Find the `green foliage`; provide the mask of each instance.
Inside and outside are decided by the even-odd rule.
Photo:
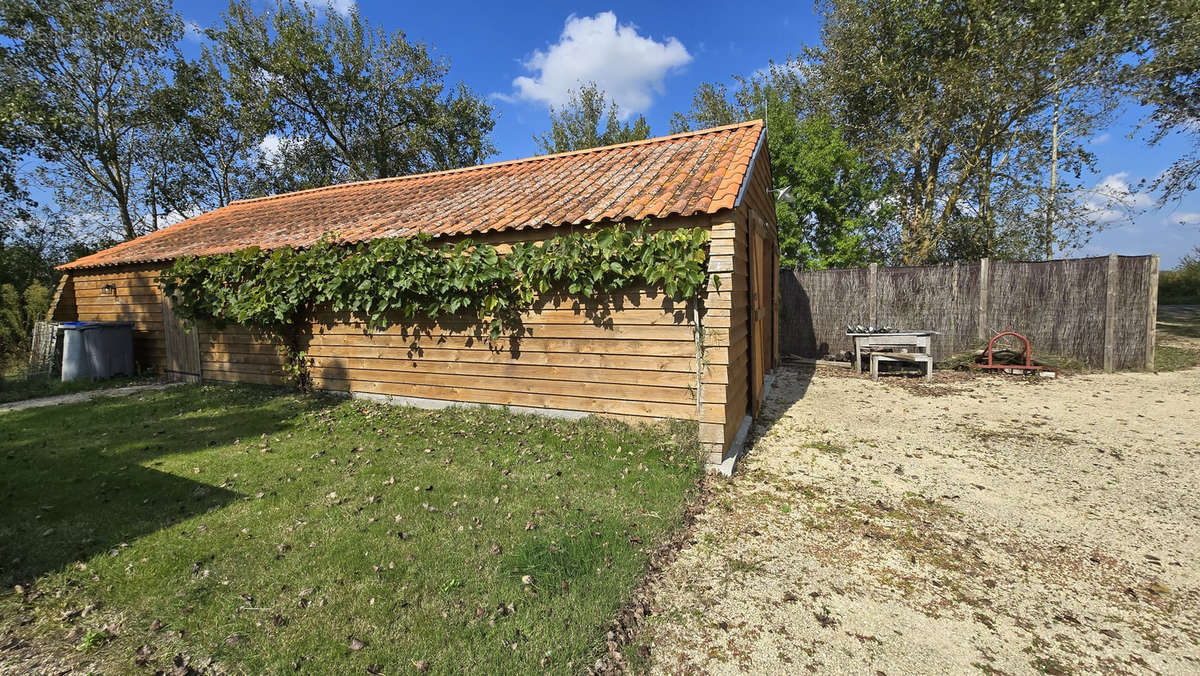
[[[495,123],[490,105],[463,85],[446,87],[447,61],[435,57],[425,44],[409,41],[402,31],[388,33],[362,19],[358,13],[316,12],[311,4],[280,1],[265,13],[257,13],[248,0],[235,0],[228,8],[222,26],[207,32],[215,41],[237,103],[244,109],[266,104],[273,118],[273,132],[287,138],[304,139],[289,150],[300,151],[294,168],[314,172],[308,182],[319,185],[331,181],[373,179],[474,165],[496,152],[489,139]],[[283,163],[272,170],[284,177],[292,166]],[[287,153],[274,160],[292,159]]]
[[[646,139],[650,134],[650,128],[644,116],[637,117],[632,124],[619,122],[620,112],[617,105],[594,83],[585,83],[576,91],[569,92],[569,101],[561,109],[551,109],[551,130],[546,134],[533,137],[539,148],[546,153],[565,152]]]
[[[237,86],[224,72],[224,65],[208,47],[204,47],[201,56],[195,62],[179,59],[171,65],[171,83],[154,93],[154,106],[157,116],[153,131],[153,145],[149,148],[144,161],[148,168],[154,189],[150,196],[156,212],[184,214],[215,209],[235,200],[258,195],[269,185],[274,166],[264,161],[259,145],[271,128],[274,114],[260,87]]]
[[[33,282],[22,292],[18,292],[17,287],[10,283],[0,284],[0,367],[4,367],[14,360],[23,356],[27,352],[34,322],[43,318],[49,306],[51,298],[51,290],[38,282]]]
[[[829,117],[817,113],[804,117],[779,115],[770,131],[773,173],[777,184],[789,186],[791,201],[781,200],[775,205],[780,237],[781,265],[811,269],[858,267],[877,260],[882,256],[880,244],[881,234],[893,210],[883,200],[886,187],[876,180],[872,169],[847,142]]]
[[[27,325],[31,328],[33,322],[44,317],[50,306],[52,295],[51,289],[39,282],[32,282],[22,293],[23,307]]]
[[[819,4],[823,17],[821,47],[807,49],[809,87],[843,128],[847,138],[879,174],[895,181],[894,201],[903,262],[910,264],[984,256],[1018,258],[1036,257],[1084,242],[1095,228],[1079,177],[1095,165],[1086,141],[1111,118],[1119,99],[1114,90],[1122,60],[1132,46],[1127,26],[1131,5],[1101,0],[1065,3],[1054,0],[1012,3],[995,0],[969,0],[950,7],[937,0],[827,0]]]
[[[102,646],[107,642],[108,636],[105,632],[92,629],[88,629],[85,634],[80,643],[76,648],[77,651],[85,652],[93,650]]]
[[[175,52],[175,43],[182,34],[182,23],[166,0],[107,0],[100,2],[79,2],[64,0],[11,0],[0,4],[0,34],[10,46],[6,50],[5,83],[26,97],[18,101],[21,129],[30,135],[30,149],[46,163],[44,177],[54,190],[59,206],[70,206],[110,234],[132,239],[152,226],[141,206],[149,181],[142,160],[151,147],[151,132],[156,116],[152,95],[165,82],[165,69]]]
[[[1158,298],[1159,304],[1178,304],[1185,305],[1200,304],[1200,246],[1190,254],[1183,257],[1174,269],[1160,272]]]
[[[24,329],[24,320],[20,295],[14,285],[6,283],[0,286],[0,367],[5,362],[21,352],[25,344]]]
[[[1151,144],[1160,144],[1169,139],[1171,145],[1184,150],[1175,163],[1155,179],[1153,187],[1162,192],[1163,199],[1176,199],[1195,189],[1200,180],[1200,102],[1200,10],[1194,0],[1141,0],[1148,8],[1138,15],[1141,20],[1140,32],[1147,37],[1139,47],[1137,65],[1131,65],[1127,71],[1136,99],[1142,105],[1150,108]]]
[[[255,247],[228,254],[180,258],[162,276],[165,293],[176,297],[178,315],[192,321],[200,319],[234,322],[282,340],[287,375],[302,387],[306,385],[307,357],[300,349],[299,335],[317,307],[359,316],[373,331],[386,328],[395,313],[407,319],[435,320],[446,315],[466,316],[476,321],[476,333],[496,340],[505,332],[520,334],[520,313],[533,302],[535,295],[562,293],[588,298],[643,285],[663,289],[668,296],[680,301],[693,299],[707,287],[707,230],[698,229],[647,231],[645,224],[630,228],[618,225],[558,236],[543,242],[524,242],[511,245],[511,252],[503,255],[495,247],[465,239],[453,245],[435,246],[427,234],[411,238],[387,238],[346,245],[329,236],[304,249],[285,248],[267,251]]]
[[[812,110],[803,87],[799,86],[799,64],[790,63],[772,66],[764,76],[736,79],[738,87],[731,93],[726,85],[704,83],[697,88],[690,111],[675,114],[672,124],[673,132],[765,117],[767,122],[772,178],[776,190],[787,189],[788,199],[776,200],[775,209],[778,224],[782,266],[816,269],[857,266],[881,260],[886,254],[887,224],[894,211],[883,200],[889,189],[829,116]]]

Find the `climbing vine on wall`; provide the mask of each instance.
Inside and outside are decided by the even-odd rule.
[[[642,286],[660,288],[673,299],[681,302],[697,297],[708,285],[706,230],[698,228],[649,232],[644,222],[632,228],[620,225],[584,230],[541,241],[512,243],[510,252],[502,255],[495,246],[464,240],[445,246],[434,245],[428,235],[344,244],[329,236],[304,249],[283,248],[267,251],[254,247],[227,254],[180,258],[160,277],[165,292],[175,298],[176,312],[182,319],[237,323],[279,340],[286,375],[303,388],[308,386],[307,357],[300,349],[300,335],[318,307],[353,314],[374,330],[385,329],[395,317],[436,319],[446,314],[471,317],[492,340],[520,329],[520,315],[538,295],[562,293],[585,298]]]

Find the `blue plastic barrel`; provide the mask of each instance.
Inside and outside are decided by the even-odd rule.
[[[84,379],[103,379],[121,375],[134,376],[132,345],[132,322],[97,322],[77,321],[60,323],[63,333],[61,378],[63,382]]]

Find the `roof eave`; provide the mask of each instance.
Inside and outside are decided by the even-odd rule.
[[[745,176],[744,176],[734,203],[735,208],[741,206],[751,181],[758,157],[766,141],[766,131],[765,126],[760,132],[759,137],[749,161]]]

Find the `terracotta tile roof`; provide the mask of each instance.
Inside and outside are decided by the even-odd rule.
[[[426,233],[439,237],[616,220],[712,213],[734,207],[764,128],[759,120],[739,124],[606,147],[470,167],[448,171],[345,184],[236,202],[59,267],[69,269],[172,260],[180,256],[225,253],[252,246],[267,248],[309,245],[326,233],[337,232],[346,242]]]

